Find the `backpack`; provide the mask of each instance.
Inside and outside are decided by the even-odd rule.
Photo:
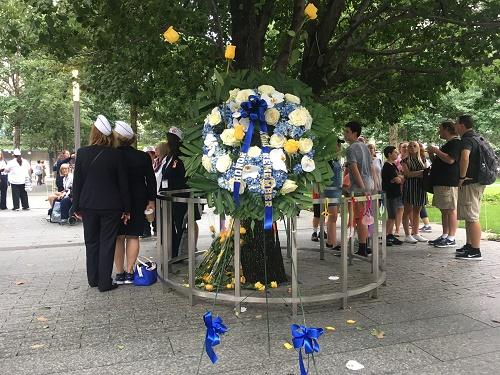
[[[479,154],[480,164],[478,170],[478,183],[481,185],[488,185],[493,184],[496,180],[498,171],[499,163],[498,158],[493,149],[487,140],[483,137],[477,134],[474,138],[478,145],[479,149]]]

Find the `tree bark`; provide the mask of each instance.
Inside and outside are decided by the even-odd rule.
[[[269,22],[273,7],[273,0],[266,0],[260,9],[255,8],[255,0],[230,0],[230,9],[232,21],[232,42],[236,47],[236,57],[233,65],[235,69],[250,69],[261,70],[265,44],[265,36]]]
[[[285,272],[279,239],[275,230],[263,232],[263,221],[256,221],[253,231],[251,228],[251,221],[242,221],[242,227],[247,229],[241,249],[241,264],[243,269],[243,273],[247,282],[254,283],[258,281],[262,283],[266,282],[266,272],[267,274],[267,283],[274,281],[281,283],[287,280]]]
[[[399,140],[398,135],[398,129],[399,125],[398,123],[394,123],[394,124],[389,125],[389,144],[397,147],[398,145]]]
[[[291,52],[293,49],[294,41],[298,36],[297,34],[304,18],[304,14],[305,4],[304,0],[294,0],[294,7],[291,25],[290,30],[296,33],[295,37],[286,34],[280,53],[277,58],[276,63],[276,70],[282,73],[286,73],[289,62]]]
[[[139,117],[138,110],[138,106],[136,103],[132,103],[130,107],[130,124],[134,132],[134,134],[137,134],[137,129],[138,115]],[[134,145],[135,146],[137,146],[137,137]]]
[[[20,121],[16,120],[15,120],[13,128],[13,140],[14,148],[20,148],[21,140],[21,126]]]

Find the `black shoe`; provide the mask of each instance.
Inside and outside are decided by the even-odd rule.
[[[23,207],[22,210],[30,210],[30,208],[28,207]]]
[[[455,240],[451,240],[447,238],[446,239],[442,239],[441,241],[435,243],[434,246],[438,248],[445,248],[452,247],[456,247],[456,242]]]
[[[388,247],[393,246],[393,242],[391,237],[387,236],[386,239],[386,246]]]
[[[318,236],[319,235],[315,232],[313,232],[311,236],[311,241],[316,242],[318,242],[319,241]]]
[[[324,245],[328,248],[333,248],[334,247],[333,244],[324,243],[326,244]]]
[[[393,245],[402,245],[403,243],[403,241],[402,241],[397,238],[392,234],[388,235],[391,237],[391,241]]]
[[[13,208],[10,210],[15,211],[20,211],[20,209],[18,208]]]
[[[433,240],[431,240],[427,241],[428,244],[432,246],[436,244],[438,242],[444,239],[442,238],[444,237],[440,236],[439,237]]]
[[[121,285],[125,284],[125,272],[121,272],[123,273],[117,273],[115,277],[115,282],[117,285]]]
[[[463,247],[456,249],[456,253],[459,254],[466,252],[468,250],[472,249],[472,248],[471,244],[466,243]]]
[[[482,256],[480,250],[478,249],[468,249],[464,252],[462,253],[458,253],[454,256],[458,259],[471,260],[482,260]]]
[[[133,284],[134,278],[134,277],[133,273],[131,273],[125,272],[124,283],[125,284]]]

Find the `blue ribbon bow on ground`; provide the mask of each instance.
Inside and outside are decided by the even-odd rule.
[[[216,354],[212,348],[220,343],[220,334],[226,333],[228,329],[223,323],[222,319],[219,317],[213,319],[212,314],[209,310],[203,317],[205,325],[207,329],[205,341],[205,346],[206,352],[212,362],[212,363],[216,363],[218,359]]]
[[[292,341],[295,349],[298,349],[299,353],[299,364],[301,375],[308,375],[304,365],[302,355],[302,348],[304,348],[306,354],[312,354],[315,352],[319,352],[320,348],[319,344],[317,340],[325,331],[321,328],[308,328],[302,325],[293,324],[291,327],[291,332],[293,337]]]

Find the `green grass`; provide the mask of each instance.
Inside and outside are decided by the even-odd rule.
[[[500,179],[497,179],[496,183],[486,187],[482,202],[480,219],[481,227],[484,232],[489,232],[500,235]],[[441,223],[441,216],[440,212],[437,208],[428,206],[427,211],[430,222]],[[459,227],[464,228],[464,221],[459,221]],[[429,202],[432,202],[432,195],[429,194]]]

